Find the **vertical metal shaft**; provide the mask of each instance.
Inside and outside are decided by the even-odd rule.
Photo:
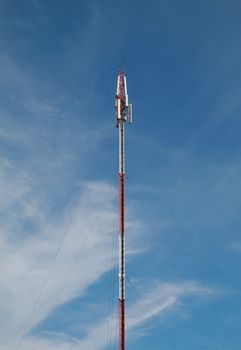
[[[125,237],[124,232],[125,224],[124,199],[125,201],[124,194],[124,181],[125,171],[124,148],[124,120],[119,122],[119,350],[125,350]]]

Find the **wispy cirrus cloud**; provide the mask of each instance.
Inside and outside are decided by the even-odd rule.
[[[0,292],[1,296],[1,319],[2,331],[8,341],[12,338],[12,334],[19,336],[26,326],[25,335],[35,326],[49,315],[53,309],[77,296],[83,295],[88,287],[97,280],[110,268],[109,262],[110,256],[106,253],[106,249],[110,251],[111,239],[113,232],[113,213],[111,209],[113,197],[113,188],[107,184],[101,183],[91,183],[82,185],[81,197],[76,208],[69,210],[75,214],[68,214],[58,222],[42,221],[37,233],[29,235],[22,229],[17,235],[14,231],[14,224],[10,227],[2,227],[1,234],[2,261],[1,266]],[[29,216],[22,211],[19,216]],[[36,215],[40,211],[40,207],[36,207]],[[88,269],[83,268],[88,265]]]
[[[162,322],[167,313],[173,313],[178,308],[180,312],[182,303],[187,297],[187,289],[189,296],[196,300],[200,299],[205,299],[207,293],[217,293],[217,291],[207,287],[201,287],[198,283],[192,282],[184,282],[183,284],[173,283],[165,283],[156,281],[144,294],[139,295],[138,300],[129,307],[127,315],[127,329],[128,337],[132,338],[141,335],[144,329],[151,324],[159,328],[162,333]],[[64,350],[71,350],[76,348],[80,348],[92,350],[99,350],[104,348],[108,343],[108,337],[106,337],[106,333],[109,326],[109,317],[101,318],[96,322],[94,319],[90,324],[85,325],[85,336],[80,339],[74,338],[62,333],[44,333],[38,340],[36,348],[45,348],[48,350],[53,350],[57,347]],[[25,349],[30,350],[36,342],[36,338],[30,336],[25,338],[22,344]],[[113,321],[112,332],[118,328],[116,317]],[[9,349],[14,350],[14,345],[8,342]]]
[[[138,301],[133,303],[128,309],[127,316],[127,329],[128,337],[132,338],[140,335],[146,327],[155,321],[155,327],[159,326],[161,333],[162,331],[162,324],[163,318],[167,313],[172,312],[177,308],[180,310],[182,302],[187,296],[187,290],[190,297],[197,299],[201,298],[205,299],[207,292],[212,293],[218,292],[206,287],[201,287],[198,283],[192,282],[184,282],[183,284],[173,283],[163,283],[156,280],[145,293],[138,296]],[[85,348],[91,350],[99,350],[104,348],[108,343],[108,337],[105,336],[109,325],[109,317],[98,320],[98,324],[94,321],[86,327],[85,337],[80,340],[74,340],[70,341],[70,345],[65,344],[63,348]],[[112,320],[112,332],[115,333],[118,326],[116,318]],[[115,337],[113,333],[111,337]]]

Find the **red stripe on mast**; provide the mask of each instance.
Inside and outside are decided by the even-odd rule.
[[[119,350],[125,350],[125,300],[119,300]]]

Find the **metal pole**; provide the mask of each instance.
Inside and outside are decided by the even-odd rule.
[[[123,70],[119,72],[117,82],[117,89],[115,101],[115,107],[117,122],[116,126],[119,128],[119,350],[125,350],[125,231],[125,189],[124,191],[125,183],[125,168],[124,145],[124,127],[126,119],[130,124],[132,121],[132,105],[128,103],[128,99],[126,79],[125,75]]]
[[[124,189],[125,172],[124,149],[124,121],[119,122],[119,350],[125,350],[125,237],[124,233],[125,223],[125,209],[124,204],[125,206]]]

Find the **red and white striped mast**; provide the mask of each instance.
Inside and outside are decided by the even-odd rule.
[[[117,123],[116,125],[119,129],[119,350],[125,350],[125,194],[124,189],[125,181],[125,169],[124,146],[124,127],[126,119],[130,124],[132,121],[132,105],[128,103],[128,99],[126,79],[125,73],[122,69],[118,74],[117,85],[117,90],[115,100],[115,107]]]

